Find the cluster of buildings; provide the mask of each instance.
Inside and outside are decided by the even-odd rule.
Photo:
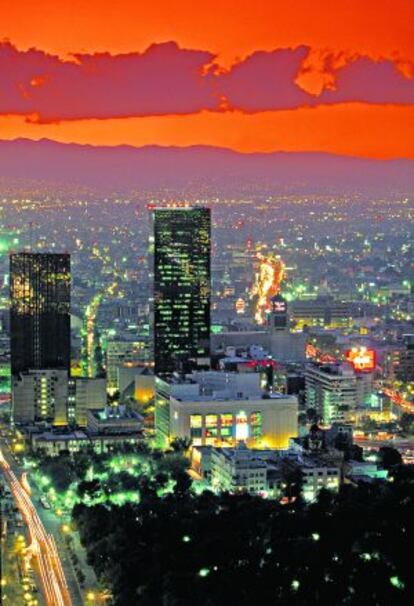
[[[306,438],[291,438],[287,447],[283,449],[248,448],[244,442],[240,442],[236,447],[228,448],[213,446],[201,446],[193,448],[191,462],[193,474],[208,482],[214,490],[236,493],[247,492],[265,497],[281,499],[297,497],[300,492],[306,501],[313,501],[322,488],[336,493],[342,483],[370,482],[374,480],[386,480],[387,472],[379,468],[375,462],[362,461],[345,458],[344,452],[335,447],[338,434],[344,437],[348,446],[352,446],[352,429],[349,425],[335,424],[328,430],[323,430],[314,425]]]
[[[100,347],[92,346],[94,331],[86,322],[85,341],[94,360],[95,373],[74,373],[71,363],[71,272],[69,254],[21,252],[10,256],[10,344],[13,424],[28,431],[33,446],[55,454],[64,446],[74,451],[88,444],[102,450],[119,441],[132,442],[149,438],[165,449],[175,437],[192,443],[194,467],[218,489],[243,490],[276,496],[291,469],[300,468],[304,481],[304,494],[310,499],[320,487],[337,488],[343,478],[342,463],[300,449],[295,440],[302,438],[298,415],[312,409],[314,418],[326,426],[345,426],[356,411],[373,408],[374,376],[380,366],[363,326],[356,336],[350,331],[358,311],[350,301],[339,302],[328,296],[289,302],[277,292],[268,299],[264,324],[239,323],[226,330],[212,326],[211,221],[209,208],[178,206],[152,209],[153,227],[150,243],[152,289],[147,300],[148,336],[130,330],[123,338],[108,338],[102,362]],[[383,353],[381,372],[390,376],[387,366],[392,366],[397,381],[413,382],[414,336],[406,334],[399,348]],[[124,314],[139,315],[138,307],[132,311],[120,302]],[[96,317],[90,307],[88,319],[91,327]]]

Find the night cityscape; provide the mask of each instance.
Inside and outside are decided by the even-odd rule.
[[[98,3],[26,1],[5,8],[0,47],[0,601],[1,606],[247,606],[264,603],[285,606],[404,606],[413,603],[414,581],[411,564],[414,515],[414,7],[406,0],[340,4],[271,1],[241,2],[226,0],[217,8],[181,1]]]

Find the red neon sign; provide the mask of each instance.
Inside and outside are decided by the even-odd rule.
[[[332,364],[338,362],[334,355],[328,354],[324,354],[321,350],[317,348],[312,344],[308,343],[305,348],[305,354],[307,358],[315,359],[320,362],[325,363],[330,363]]]
[[[375,370],[376,366],[376,354],[373,349],[369,349],[365,347],[355,347],[345,352],[345,357],[347,361],[351,364],[356,372],[371,372]]]
[[[271,367],[276,368],[277,364],[274,360],[270,359],[262,359],[258,360],[249,360],[245,362],[241,362],[241,364],[250,368],[267,367]]]

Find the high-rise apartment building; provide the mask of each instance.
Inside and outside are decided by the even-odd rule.
[[[10,292],[11,300],[10,313],[11,365],[12,375],[17,376],[24,371],[43,369],[65,370],[69,373],[70,363],[70,254],[40,253],[24,252],[10,255]]]
[[[210,352],[210,274],[211,228],[210,210],[206,208],[185,207],[159,208],[153,211],[154,233],[154,316],[153,320],[155,375],[166,376],[176,371],[186,371],[199,365],[208,365]]]
[[[314,408],[325,424],[329,424],[336,421],[344,421],[346,411],[355,409],[357,405],[357,380],[354,371],[349,367],[344,364],[326,364],[320,365],[312,363],[307,365],[305,376],[306,404],[307,408]]]

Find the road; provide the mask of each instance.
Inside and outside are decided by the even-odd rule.
[[[95,348],[98,344],[95,337],[96,322],[100,304],[104,296],[104,292],[95,294],[85,311],[84,326],[82,331],[83,341],[83,350],[82,354],[83,362],[83,371],[87,377],[93,378],[96,372],[95,361]],[[118,286],[118,283],[115,279],[107,288],[105,292],[105,296],[113,296]]]
[[[17,505],[26,523],[29,533],[30,541],[29,550],[35,561],[36,567],[40,577],[47,606],[73,606],[66,580],[56,545],[53,537],[47,533],[27,492],[17,478],[4,456],[0,450],[0,466],[9,485]]]

